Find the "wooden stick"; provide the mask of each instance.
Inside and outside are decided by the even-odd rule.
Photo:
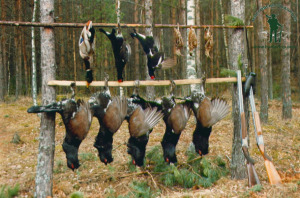
[[[166,86],[170,85],[171,81],[167,80],[154,80],[156,81],[151,80],[148,80],[144,81],[140,81],[140,86]],[[237,82],[237,81],[236,77],[231,77],[229,78],[208,78],[205,83],[209,84],[222,83],[232,83]],[[135,86],[135,81],[126,81],[119,83],[121,82],[115,81],[109,81],[108,84],[109,87],[131,87]],[[198,84],[202,83],[201,79],[183,79],[179,80],[174,80],[175,84],[177,85],[181,85]],[[48,82],[49,87],[50,86],[71,86],[69,85],[75,81],[73,81],[53,80]],[[96,86],[94,87],[101,86],[105,86],[105,81],[94,81],[89,85],[92,86]],[[76,86],[86,86],[86,81],[76,81]],[[243,77],[241,81],[245,81],[245,77]]]
[[[15,26],[19,26],[40,27],[68,27],[81,28],[85,26],[85,23],[49,23],[31,22],[11,21],[0,21],[0,25]],[[192,25],[194,26],[186,25],[179,25],[179,28],[187,28],[192,27],[197,29],[198,28],[205,28],[209,27],[212,28],[234,28],[232,29],[239,28],[248,28],[252,29],[253,27],[252,25],[244,26],[237,26],[217,25]],[[135,28],[133,27],[140,28],[145,28],[150,27],[150,25],[142,24],[127,24],[121,23],[123,24],[120,24],[122,28]],[[111,27],[109,28],[117,27],[117,23],[93,23],[93,27]],[[153,28],[171,28],[178,27],[177,25],[173,24],[154,24]]]

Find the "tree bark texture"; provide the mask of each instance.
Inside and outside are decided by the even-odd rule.
[[[290,71],[290,64],[291,66],[290,57],[290,48],[288,47],[283,49],[282,49],[281,53],[282,63],[282,77],[281,75],[282,81],[282,118],[285,119],[291,119],[292,117],[292,108],[291,91],[290,76],[291,78]],[[289,14],[284,14],[283,17],[284,30],[289,33],[290,31],[291,33],[291,15]],[[286,39],[283,41],[285,46],[290,46],[290,35],[286,35]],[[286,8],[291,9],[291,4],[290,0],[284,0],[283,6],[288,7]]]
[[[152,26],[153,22],[152,5],[152,0],[145,0],[145,23]],[[148,86],[146,89],[147,93],[147,97],[150,101],[151,100],[155,99],[155,88],[153,86]],[[145,31],[146,36],[152,35],[153,37],[153,31],[151,26],[150,28],[146,28]],[[148,68],[146,63],[145,65],[146,79],[149,80],[150,78],[148,72]]]
[[[267,55],[267,48],[260,48],[258,49],[259,57],[258,55],[261,80],[260,84],[261,94],[261,95],[260,118],[263,123],[267,123],[268,121],[268,80]],[[263,13],[260,13],[257,18],[256,23],[257,21],[258,35],[259,45],[265,45],[267,41],[265,40],[263,32],[265,31],[264,28],[264,17]],[[263,7],[263,4],[262,0],[257,1],[259,5],[259,9]]]
[[[232,91],[232,116],[234,124],[234,133],[232,150],[231,173],[231,177],[235,179],[243,179],[247,176],[245,168],[245,159],[242,151],[241,142],[240,130],[241,130],[239,106],[238,99],[237,84],[234,83]],[[238,70],[238,56],[244,54],[244,36],[243,29],[233,29],[229,35],[229,64],[232,70]],[[239,18],[243,20],[245,19],[245,0],[231,0],[231,15]]]
[[[39,149],[37,167],[36,181],[36,186],[35,197],[41,198],[45,198],[48,196],[52,196],[53,178],[54,153],[55,149],[55,113],[43,113],[41,120]],[[54,88],[47,85],[47,81],[55,79],[55,54],[54,31],[52,27],[45,28],[47,27],[41,29],[41,61],[42,83],[42,104],[45,105],[55,102],[56,95]],[[45,22],[50,23],[54,22],[54,0],[40,0],[40,10],[41,22]]]

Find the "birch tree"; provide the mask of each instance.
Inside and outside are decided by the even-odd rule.
[[[45,198],[48,196],[52,196],[53,178],[54,153],[55,147],[55,113],[43,113],[41,119],[38,156],[37,163],[37,171],[35,183],[36,182],[35,197],[41,198]],[[47,81],[55,79],[55,53],[54,32],[53,28],[49,27],[41,27],[41,62],[42,84],[42,104],[45,105],[55,102],[56,95],[55,92],[55,88],[47,85]],[[54,0],[40,0],[40,21],[44,23],[54,23]]]
[[[31,27],[31,36],[32,54],[32,92],[33,104],[36,105],[37,105],[37,84],[36,79],[37,81],[36,75],[37,77],[36,70],[36,55],[35,40],[35,36],[34,27]],[[37,4],[37,0],[34,0],[33,11],[32,18],[32,22],[35,22],[36,10]]]
[[[292,117],[292,104],[291,97],[290,70],[290,48],[288,47],[283,49],[282,49],[281,53],[282,61],[282,70],[281,74],[282,82],[282,104],[283,102],[282,109],[282,115],[283,119],[291,119]],[[283,20],[284,28],[287,33],[291,33],[291,15],[289,14],[284,14],[283,16]],[[284,0],[283,6],[284,6],[289,9],[291,9],[291,2],[288,0]],[[290,35],[288,34],[285,41],[284,45],[286,46],[290,46]]]
[[[267,48],[258,48],[259,54],[258,58],[261,75],[261,87],[260,85],[261,91],[261,98],[260,115],[261,121],[265,123],[268,121],[268,83],[267,64]],[[261,13],[262,14],[259,14],[256,21],[257,23],[259,44],[264,46],[266,43],[266,39],[263,34],[264,30],[264,23],[263,16],[265,16]],[[259,5],[259,9],[263,7],[263,5],[262,0],[257,1]]]
[[[234,133],[232,150],[231,173],[231,177],[235,179],[241,179],[246,178],[245,159],[242,150],[241,143],[240,128],[241,130],[240,119],[239,106],[238,100],[237,85],[234,83],[232,91],[232,114],[234,125]],[[232,70],[238,70],[238,58],[244,51],[244,46],[243,29],[232,29],[229,38],[229,64]],[[238,1],[236,0],[231,0],[231,15],[239,18],[244,21],[245,17],[245,0]]]
[[[153,22],[152,5],[152,0],[145,0],[145,22],[147,25],[151,25],[151,27],[145,29],[145,35],[148,36],[153,36],[153,32],[152,27]],[[155,90],[153,86],[147,86],[146,91],[147,89],[147,98],[151,100],[153,100],[155,97]],[[149,78],[147,63],[145,69],[146,75],[146,79],[149,80],[150,80],[150,76]]]
[[[187,55],[187,78],[190,79],[195,79],[197,78],[196,65],[195,56],[195,52],[191,57],[188,52]],[[193,0],[187,0],[187,25],[191,25],[189,26],[195,25],[195,1]],[[191,84],[190,89],[191,87],[191,91],[193,91],[200,90],[200,85],[198,84]],[[187,36],[189,33],[189,29],[187,32]],[[203,88],[201,91],[204,93],[204,92]],[[187,47],[189,46],[187,42]]]

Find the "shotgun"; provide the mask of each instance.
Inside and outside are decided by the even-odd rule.
[[[272,164],[272,160],[265,152],[264,144],[261,126],[260,119],[258,112],[256,110],[254,96],[252,86],[250,88],[250,92],[249,99],[250,97],[250,102],[252,113],[254,128],[256,139],[257,145],[260,152],[264,159],[266,169],[269,179],[270,184],[279,184],[281,183],[281,179],[273,163]]]
[[[240,129],[242,144],[242,149],[247,162],[248,182],[250,187],[255,185],[260,184],[260,182],[254,166],[254,161],[250,156],[248,149],[248,136],[246,124],[245,114],[243,104],[242,84],[241,77],[241,71],[239,70],[237,70],[237,82],[238,88],[239,106],[241,122],[241,131]]]

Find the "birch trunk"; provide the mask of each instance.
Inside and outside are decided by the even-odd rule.
[[[45,198],[48,196],[52,196],[53,178],[54,153],[55,149],[55,113],[43,113],[41,119],[40,133],[39,142],[39,149],[37,167],[36,182],[35,197],[41,198]],[[55,92],[55,88],[47,85],[47,81],[55,79],[55,51],[54,32],[53,28],[47,27],[41,29],[41,62],[42,84],[42,104],[45,105],[55,102],[56,95]],[[54,0],[40,0],[40,10],[41,22],[52,23],[54,22]]]
[[[33,104],[36,105],[37,105],[37,85],[36,62],[36,55],[35,40],[35,36],[34,27],[31,27],[31,35],[32,55],[32,92]],[[33,10],[32,21],[33,22],[35,22],[36,14],[37,0],[34,0]]]
[[[121,15],[120,17],[121,14],[120,5],[120,0],[116,0],[116,6],[117,20],[117,24],[121,23],[120,22]],[[124,94],[124,92],[123,87],[121,87],[119,88],[120,94],[121,98]],[[124,71],[125,73],[125,70]],[[125,74],[124,75],[125,77]]]
[[[196,66],[195,53],[193,53],[193,56],[190,56],[188,52],[187,55],[187,78],[190,79],[196,79],[197,77]],[[187,0],[187,25],[195,25],[195,1],[193,0]],[[200,90],[200,84],[190,84],[191,92],[195,91]],[[202,86],[201,91],[203,94],[204,92],[203,87]],[[187,32],[187,36],[189,33],[189,29]],[[187,42],[187,49],[188,47],[188,40]],[[189,49],[186,50],[189,51]]]
[[[232,150],[231,173],[231,177],[235,179],[243,179],[247,176],[245,168],[245,159],[242,151],[240,131],[241,127],[240,116],[238,101],[237,85],[234,83],[232,91],[232,114],[234,125],[234,133]],[[229,35],[229,64],[233,70],[238,70],[238,56],[244,53],[244,36],[243,29],[231,29],[231,35]],[[245,19],[245,0],[231,0],[231,15],[239,18],[243,20]]]
[[[282,104],[283,102],[282,111],[282,115],[283,119],[291,119],[292,117],[292,107],[291,94],[290,73],[290,48],[288,47],[283,49],[282,49],[281,53],[282,61],[282,77],[281,75],[282,81]],[[283,17],[283,22],[285,31],[289,33],[291,32],[291,15],[289,14],[284,14]],[[284,0],[284,1],[283,5],[289,9],[291,9],[291,4],[289,0]],[[286,46],[290,46],[290,35],[287,35],[284,45]]]
[[[152,0],[145,0],[145,22],[147,25],[151,25],[151,28],[146,28],[145,31],[146,36],[154,35],[153,34],[152,26],[153,22],[152,5]],[[155,99],[155,90],[153,86],[148,86],[146,89],[147,93],[147,97],[150,101],[151,100]],[[147,63],[145,68],[146,74],[146,79],[149,80],[150,80],[150,76],[149,78]]]

